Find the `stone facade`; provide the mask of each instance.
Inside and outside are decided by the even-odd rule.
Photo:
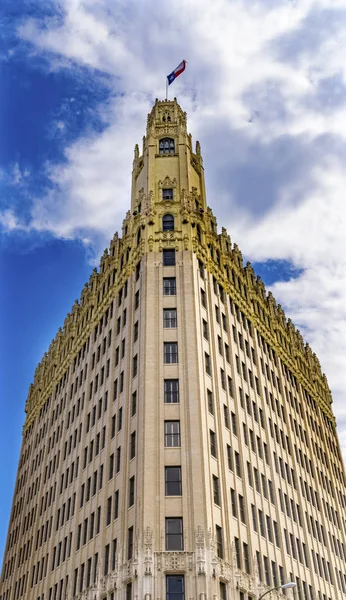
[[[141,154],[138,146],[134,147],[131,207],[123,222],[122,237],[115,236],[92,275],[38,367],[27,400],[23,440],[3,567],[0,600],[63,600],[82,599],[199,600],[249,600],[291,579],[297,583],[294,597],[311,600],[334,600],[346,597],[346,511],[345,478],[327,381],[317,358],[249,265],[244,266],[241,253],[224,228],[218,233],[216,220],[206,201],[201,147],[187,134],[185,114],[175,100],[156,102],[149,116]],[[279,589],[267,597],[283,598]]]

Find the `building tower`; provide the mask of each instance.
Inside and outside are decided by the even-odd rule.
[[[0,600],[131,600],[249,600],[289,581],[297,582],[293,597],[303,600],[339,600],[346,597],[346,511],[345,478],[328,385],[317,358],[249,265],[243,266],[242,255],[225,230],[218,232],[216,220],[206,202],[202,157],[199,142],[194,148],[186,127],[186,115],[175,101],[156,101],[148,120],[141,154],[137,145],[134,153],[131,206],[123,222],[122,237],[115,236],[72,309],[37,368],[26,404],[26,420],[2,574]],[[284,598],[282,589],[267,598]]]

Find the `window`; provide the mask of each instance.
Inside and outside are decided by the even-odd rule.
[[[109,460],[109,479],[112,479],[114,471],[114,454],[111,454]]]
[[[111,522],[112,506],[112,496],[110,496],[107,501],[107,508],[106,519],[106,523],[107,527]]]
[[[230,429],[229,415],[229,411],[227,406],[225,405],[223,405],[224,417],[225,427],[228,429]]]
[[[165,421],[164,425],[165,443],[165,447],[180,447],[180,421]]]
[[[211,455],[217,458],[216,438],[216,433],[211,430],[209,430],[210,436],[210,449]]]
[[[206,352],[205,355],[205,365],[206,373],[211,376],[211,362],[210,357]]]
[[[227,443],[226,449],[227,447],[227,454],[228,466],[229,470],[233,472],[233,461],[232,448]]]
[[[210,414],[214,415],[213,395],[209,389],[208,388],[207,392],[208,406],[208,410],[210,413]]]
[[[202,323],[203,331],[203,335],[206,340],[209,340],[208,323],[203,319]]]
[[[103,574],[106,575],[107,575],[109,568],[109,562],[110,548],[110,544],[108,544],[105,546],[104,559],[104,569]]]
[[[118,432],[121,431],[122,427],[122,422],[123,408],[121,407],[119,408],[118,417]]]
[[[133,342],[136,342],[138,338],[138,332],[139,326],[138,321],[134,324],[133,337]]]
[[[201,303],[204,308],[206,308],[206,295],[205,291],[201,288]]]
[[[133,526],[128,529],[128,535],[127,554],[127,558],[129,561],[132,557],[133,553]]]
[[[174,266],[176,262],[175,255],[175,250],[173,249],[164,249],[163,252],[163,266]]]
[[[183,518],[171,518],[167,517],[166,520],[166,550],[180,551],[184,549],[183,546]]]
[[[220,526],[216,525],[216,544],[217,556],[222,559],[223,557],[223,546],[222,529]]]
[[[136,355],[133,357],[132,366],[132,377],[136,377],[137,376],[138,366],[138,355]]]
[[[167,214],[163,216],[162,221],[162,227],[163,231],[173,231],[174,229],[174,216],[170,214]]]
[[[243,550],[244,564],[245,570],[249,575],[251,571],[250,565],[249,550],[248,544],[244,543],[243,544]]]
[[[135,457],[136,451],[136,431],[133,431],[130,438],[130,460],[131,460]]]
[[[236,491],[231,488],[231,500],[232,516],[238,519],[237,506]]]
[[[173,201],[173,189],[171,188],[164,188],[166,189],[162,189],[162,200],[167,201]]]
[[[137,402],[137,391],[133,392],[132,396],[131,413],[131,417],[132,417],[136,414]]]
[[[163,309],[163,324],[164,328],[176,328],[177,326],[177,311],[174,307],[173,309]]]
[[[241,478],[241,466],[240,455],[236,450],[235,452],[235,460],[236,472],[237,476]]]
[[[175,146],[174,139],[170,138],[162,138],[159,142],[159,154],[174,154],[175,150]]]
[[[126,585],[126,600],[132,600],[132,584],[131,582]]]
[[[118,518],[119,510],[119,490],[117,490],[114,495],[114,519],[116,519]]]
[[[239,494],[238,496],[239,504],[239,508],[240,518],[243,523],[246,524],[246,518],[245,505],[244,498],[243,496]]]
[[[166,575],[166,600],[185,600],[184,587],[184,575]]]
[[[177,379],[168,379],[164,380],[164,403],[179,403],[179,380]]]
[[[135,476],[134,476],[130,478],[129,483],[129,507],[133,506],[134,505],[135,487]]]
[[[163,294],[166,295],[176,295],[176,280],[175,276],[170,278],[163,278]]]
[[[213,475],[213,495],[214,503],[219,506],[221,505],[220,498],[220,492],[219,479],[217,476]]]
[[[178,343],[176,342],[164,342],[164,364],[171,364],[178,363]]]
[[[182,496],[181,466],[170,466],[165,468],[165,496]]]
[[[121,458],[121,447],[119,447],[117,448],[116,465],[116,472],[117,474],[120,470]]]
[[[225,583],[220,581],[219,585],[220,593],[220,600],[227,600],[227,592],[226,585]]]

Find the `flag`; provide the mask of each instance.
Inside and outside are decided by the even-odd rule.
[[[167,76],[168,85],[169,85],[185,70],[186,66],[186,62],[184,59],[173,72]]]

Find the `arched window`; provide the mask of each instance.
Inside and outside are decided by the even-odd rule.
[[[174,139],[170,138],[162,138],[159,142],[159,153],[162,154],[174,154],[175,150],[175,148]]]
[[[162,225],[163,231],[170,231],[174,230],[174,216],[170,214],[166,214],[165,216],[164,214],[162,221]]]
[[[197,238],[199,241],[200,243],[202,238],[201,234],[201,230],[199,225],[197,225]]]

